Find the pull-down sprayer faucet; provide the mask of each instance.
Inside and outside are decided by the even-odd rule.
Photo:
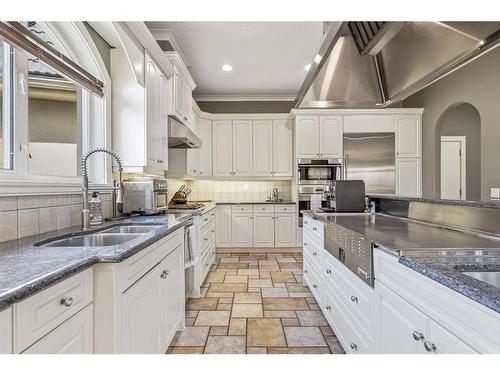
[[[89,187],[87,161],[90,156],[95,153],[100,152],[106,153],[112,156],[116,161],[118,165],[119,169],[119,185],[114,184],[113,188],[116,193],[116,197],[113,203],[114,207],[113,212],[115,212],[115,208],[118,203],[123,203],[122,180],[122,170],[123,172],[122,163],[120,158],[115,152],[101,148],[95,148],[97,149],[90,150],[84,155],[82,156],[81,163],[81,169],[83,180],[83,204],[82,219],[83,229],[89,229],[90,225],[89,199],[88,201]]]

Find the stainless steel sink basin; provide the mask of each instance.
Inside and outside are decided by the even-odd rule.
[[[121,233],[122,234],[106,233],[96,233],[84,235],[71,237],[56,241],[45,244],[45,246],[52,247],[82,247],[86,246],[90,247],[94,247],[111,246],[120,244],[134,239],[141,236],[141,234]]]
[[[128,225],[126,226],[118,226],[101,231],[98,233],[141,233],[139,234],[147,233],[160,227],[159,225]]]
[[[464,274],[471,277],[483,282],[487,283],[498,288],[500,288],[500,271],[485,271],[481,272],[463,272],[463,275]]]

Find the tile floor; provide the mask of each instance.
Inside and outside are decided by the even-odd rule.
[[[338,340],[325,319],[309,289],[303,286],[302,271],[302,254],[297,252],[269,253],[251,253],[217,254],[215,263],[208,274],[202,289],[202,298],[188,300],[186,307],[186,329],[177,333],[167,353],[174,354],[313,354],[344,353]]]

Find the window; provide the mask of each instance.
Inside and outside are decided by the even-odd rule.
[[[5,169],[9,170],[13,169],[13,119],[12,115],[13,99],[12,91],[13,76],[12,72],[13,52],[11,47],[6,43],[0,41],[0,120],[0,169]]]

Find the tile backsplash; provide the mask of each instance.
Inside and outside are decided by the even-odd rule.
[[[189,199],[193,201],[202,200],[210,200],[216,202],[254,202],[265,201],[270,195],[271,189],[275,187],[279,189],[279,197],[285,200],[291,200],[291,181],[287,180],[245,180],[241,181],[227,180],[194,180],[190,181],[186,180],[169,179],[169,196],[171,197],[183,183],[192,189]]]
[[[73,226],[81,225],[81,212],[83,208],[83,198],[81,194],[17,196],[0,197],[0,242],[7,241],[44,233]],[[112,211],[111,194],[107,193],[101,193],[100,198],[103,202],[103,216],[107,218],[112,216]]]

